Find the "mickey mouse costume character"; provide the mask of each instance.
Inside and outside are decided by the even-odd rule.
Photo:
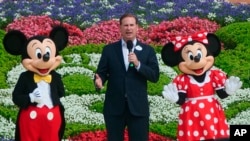
[[[162,93],[164,98],[165,98],[171,102],[181,105],[181,109],[179,114],[177,136],[177,141],[198,141],[202,140],[217,141],[224,141],[229,140],[229,127],[222,106],[216,98],[215,93],[222,99],[234,93],[242,86],[242,83],[238,77],[232,76],[228,78],[224,72],[218,69],[214,69],[213,66],[215,57],[220,54],[221,46],[218,37],[214,34],[201,31],[189,36],[177,36],[171,39],[171,42],[167,43],[162,49],[161,54],[164,63],[170,67],[177,66],[182,74],[180,74],[169,84],[164,86]]]
[[[12,94],[12,100],[19,108],[19,110],[16,125],[15,141],[60,141],[63,136],[65,128],[64,108],[59,98],[63,97],[65,92],[61,77],[54,69],[60,65],[62,58],[59,54],[59,51],[65,48],[68,42],[68,33],[65,28],[58,26],[53,28],[50,33],[49,37],[40,35],[34,36],[28,39],[26,37],[21,31],[15,30],[9,31],[4,37],[3,42],[5,50],[12,55],[21,55],[22,59],[22,65],[28,70],[21,73],[16,85]]]

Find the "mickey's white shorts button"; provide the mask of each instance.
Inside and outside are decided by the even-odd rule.
[[[50,120],[52,120],[54,117],[53,113],[51,112],[50,111],[47,115],[47,119]]]
[[[37,112],[35,111],[31,111],[30,113],[30,117],[31,119],[35,119],[37,116]]]

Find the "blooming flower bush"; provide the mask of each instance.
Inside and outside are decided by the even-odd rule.
[[[80,134],[80,135],[70,138],[68,139],[71,141],[106,141],[107,133],[106,131],[95,131],[91,132],[85,132]],[[149,140],[147,141],[171,141],[172,139],[156,134],[150,132],[149,135]],[[129,141],[128,133],[127,130],[125,130],[124,141]]]
[[[104,21],[94,24],[90,27],[82,31],[81,29],[75,26],[66,23],[62,23],[57,20],[54,20],[47,16],[28,16],[26,17],[22,17],[13,21],[13,22],[7,25],[6,31],[14,30],[14,29],[22,31],[27,37],[31,37],[33,35],[48,35],[50,31],[54,26],[62,24],[69,32],[69,45],[71,46],[75,45],[96,44],[107,44],[116,41],[120,39],[120,29],[118,20],[114,19],[108,21]],[[181,17],[171,21],[163,21],[159,24],[149,25],[147,29],[139,26],[138,35],[138,39],[143,42],[149,44],[156,45],[160,45],[162,46],[167,43],[171,36],[180,35],[185,35],[193,33],[202,29],[211,32],[215,32],[221,26],[212,21],[205,19],[201,19],[197,17],[191,18],[193,17]]]

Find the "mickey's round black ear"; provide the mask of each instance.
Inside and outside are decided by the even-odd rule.
[[[21,55],[22,53],[23,48],[24,48],[27,41],[27,39],[25,35],[20,31],[16,30],[11,30],[13,31],[10,31],[4,36],[3,43],[5,50],[9,53],[13,55]]]
[[[214,57],[218,56],[221,50],[221,43],[219,39],[215,34],[209,33],[207,35],[208,43],[207,47],[209,48],[206,48],[210,51],[208,52],[211,53]]]
[[[55,26],[57,27],[54,27],[50,33],[49,37],[53,40],[55,44],[58,51],[62,50],[67,46],[68,40],[68,36],[69,36],[68,32],[64,27],[60,26]]]
[[[168,66],[172,66],[170,67],[176,66],[179,62],[180,55],[180,51],[175,52],[174,50],[174,46],[171,42],[166,44],[165,44],[161,51],[161,56],[164,63],[165,64]]]

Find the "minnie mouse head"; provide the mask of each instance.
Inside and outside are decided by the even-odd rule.
[[[15,30],[8,32],[5,36],[3,40],[4,47],[7,52],[13,55],[21,55],[22,57],[22,64],[26,69],[35,73],[41,76],[45,76],[47,75],[53,70],[57,67],[58,67],[61,62],[62,58],[63,57],[59,56],[59,51],[60,51],[65,48],[68,42],[68,33],[66,29],[60,26],[58,26],[53,28],[48,37],[39,35],[31,37],[32,38],[27,39],[25,35],[21,31]]]
[[[202,31],[189,36],[177,36],[173,38],[171,38],[171,42],[167,43],[163,48],[161,52],[162,59],[164,63],[165,64],[172,67],[178,65],[179,69],[182,73],[188,74],[196,76],[200,76],[202,75],[213,66],[214,62],[214,57],[215,57],[219,54],[221,49],[221,45],[219,40],[215,34],[209,33]]]

